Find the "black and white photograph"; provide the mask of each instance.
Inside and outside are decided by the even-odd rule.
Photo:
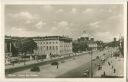
[[[124,78],[124,20],[124,8],[123,4],[41,4],[37,5],[7,4],[4,7],[4,44],[5,74],[5,78]]]

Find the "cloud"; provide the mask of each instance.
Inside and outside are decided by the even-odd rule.
[[[101,23],[101,19],[100,21],[96,21],[96,22],[89,23],[89,26],[94,28],[98,28],[100,23]]]
[[[24,28],[17,27],[13,27],[5,34],[13,36],[25,37],[29,37],[38,36],[51,35],[49,33],[45,32],[41,33],[43,32],[32,31],[34,30],[28,30]]]
[[[109,32],[97,32],[95,35],[95,36],[98,40],[102,40],[103,41],[108,42],[112,41],[115,36],[111,33]]]
[[[69,25],[70,24],[66,21],[62,21],[58,23],[58,26],[65,27]]]
[[[11,13],[7,14],[12,18],[10,19],[16,19],[16,21],[25,22],[23,23],[29,24],[39,19],[38,15],[36,15],[26,11],[21,11],[23,12]]]
[[[61,13],[65,11],[62,9],[59,9],[55,12],[57,13]]]
[[[122,5],[117,5],[111,4],[113,5],[108,5],[104,4],[106,5],[40,5],[32,6],[28,5],[24,6],[10,6],[6,7],[5,18],[5,25],[6,32],[10,32],[10,29],[13,27],[19,27],[15,30],[13,29],[14,32],[11,31],[12,34],[19,34],[19,36],[21,31],[21,35],[25,32],[28,36],[31,32],[32,34],[33,35],[40,34],[44,35],[49,34],[47,35],[54,34],[52,35],[58,34],[62,35],[66,34],[67,35],[71,35],[72,33],[72,38],[76,38],[80,36],[83,30],[86,30],[95,35],[95,37],[98,36],[98,38],[103,40],[108,38],[109,40],[108,36],[113,36],[118,34],[119,33],[123,33],[123,28],[122,30],[123,24],[123,11]],[[42,18],[46,20],[44,20],[42,22]],[[10,14],[10,16],[7,15]],[[118,15],[121,14],[120,16]],[[110,33],[106,33],[107,32],[108,32]],[[102,36],[103,34],[103,38]]]
[[[71,11],[71,13],[76,14],[77,13],[77,9],[76,8],[72,8]]]
[[[43,8],[45,11],[50,11],[54,9],[53,6],[49,5],[44,5]]]
[[[82,12],[85,13],[90,13],[94,11],[93,9],[89,8],[86,9]]]
[[[40,29],[47,24],[46,23],[46,22],[39,21],[35,26],[36,26],[36,28]]]
[[[15,18],[19,18],[20,16],[20,18],[33,19],[33,15],[26,11],[22,11],[24,12],[15,13],[15,14],[10,13],[9,15]]]

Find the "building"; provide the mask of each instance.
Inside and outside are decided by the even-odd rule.
[[[44,37],[36,37],[32,39],[37,43],[37,45],[38,49],[34,51],[34,54],[37,55],[48,57],[54,56],[53,57],[57,56],[68,55],[72,53],[72,40],[73,39],[62,36],[46,36]]]
[[[89,42],[88,45],[90,49],[95,51],[96,50],[98,49],[98,45],[97,42]]]
[[[5,63],[8,64],[13,60],[11,59],[17,58],[19,54],[19,51],[21,48],[20,44],[19,46],[20,41],[19,43],[20,39],[20,38],[17,37],[5,36],[5,43],[4,47],[5,51]]]
[[[11,56],[12,55],[11,51],[12,41],[10,36],[5,36],[5,47],[4,45],[5,49],[5,55],[7,56]]]
[[[11,47],[12,45],[11,37],[9,36],[5,36],[5,42],[4,46],[5,52],[5,64],[10,64],[10,56],[12,56],[11,48],[13,47]]]
[[[82,35],[78,38],[78,42],[81,43],[85,44],[86,46],[87,44],[87,48],[84,50],[91,50],[89,49],[93,50],[97,50],[98,48],[98,46],[97,41],[95,41],[93,36],[89,33],[85,31],[83,31]],[[85,47],[84,46],[84,48],[85,48]]]

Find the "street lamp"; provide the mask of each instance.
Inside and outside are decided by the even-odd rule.
[[[95,46],[94,41],[90,42],[89,46],[89,50],[91,58],[90,68],[91,66],[90,71],[90,75],[91,79],[93,76],[92,63],[92,54],[93,52],[92,51]],[[93,35],[89,33],[90,37],[95,37]]]
[[[90,75],[91,79],[93,76],[92,65],[92,48],[90,46],[90,52],[91,60],[90,67],[91,67],[90,71]]]

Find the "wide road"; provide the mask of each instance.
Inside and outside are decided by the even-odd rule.
[[[102,62],[101,59],[94,59],[92,60],[92,65],[91,65],[91,61],[87,62],[87,63],[80,66],[81,67],[76,68],[64,74],[63,74],[59,76],[57,78],[82,78],[87,76],[84,76],[84,73],[86,70],[89,70],[89,76],[88,77],[91,77],[90,74],[91,73],[91,69],[92,69],[92,73],[95,73],[97,70],[98,69],[98,64],[100,64],[102,66],[103,63]],[[104,57],[107,60],[108,57],[110,57],[110,55],[106,55],[106,57]],[[93,67],[91,68],[91,66]],[[92,77],[93,77],[93,76]]]
[[[45,65],[41,66],[40,65],[40,70],[42,71],[38,72],[31,72],[30,69],[25,70],[6,75],[6,77],[19,78],[30,78],[28,77],[33,78],[59,78],[57,77],[65,78],[69,78],[67,77],[72,78],[70,77],[74,78],[78,78],[83,77],[83,71],[87,69],[88,68],[89,70],[91,58],[90,54],[85,54],[83,55],[74,57],[70,59],[64,60],[63,62],[61,61],[58,62],[60,63],[59,66],[58,70],[57,67],[50,64]],[[94,58],[93,63],[92,61],[93,65],[92,63],[93,66],[92,69],[94,73],[97,66],[98,63],[102,63],[101,62],[99,59],[95,59],[98,56],[102,56],[99,58],[106,58],[111,51],[115,51],[115,49],[108,49],[110,50],[106,50],[99,52],[101,51],[97,51],[93,52],[92,57],[93,60]],[[107,55],[102,55],[105,53]]]

